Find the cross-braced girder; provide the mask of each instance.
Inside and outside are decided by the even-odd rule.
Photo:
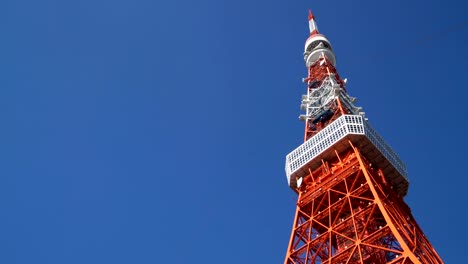
[[[415,221],[408,207],[386,182],[382,171],[372,166],[350,142],[349,151],[342,155],[338,155],[334,160],[324,161],[322,165],[305,177],[303,183],[297,190],[299,194],[294,224],[285,264],[294,264],[327,263],[331,264],[360,263],[365,264],[398,263],[431,264],[443,263],[439,256],[435,252]]]

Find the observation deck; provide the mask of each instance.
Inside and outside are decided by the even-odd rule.
[[[309,169],[313,171],[317,168],[322,165],[322,160],[328,160],[336,157],[336,152],[341,153],[350,148],[349,141],[360,150],[364,157],[375,166],[383,171],[386,179],[396,192],[401,196],[405,196],[407,192],[409,184],[407,177],[407,172],[405,164],[383,139],[370,125],[361,115],[343,115],[331,123],[322,130],[294,150],[286,156],[286,173],[289,186],[293,189],[297,187],[297,180],[309,174]]]

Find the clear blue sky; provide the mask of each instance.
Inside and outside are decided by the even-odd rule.
[[[304,42],[308,35],[307,8],[313,8],[321,32],[328,36],[336,52],[340,76],[348,78],[348,91],[364,109],[371,122],[407,163],[411,185],[406,199],[419,223],[446,263],[463,263],[468,257],[465,242],[468,232],[465,227],[468,179],[466,170],[467,90],[468,4],[463,1],[374,1],[285,1],[273,0],[125,1],[117,0],[47,1],[8,0],[0,3],[0,122],[0,262],[21,264],[146,263],[182,264],[187,263],[282,263],[290,235],[296,196],[287,186],[284,170],[284,156],[302,142],[303,124],[298,120],[300,95],[306,90],[300,80],[307,75],[302,56]]]

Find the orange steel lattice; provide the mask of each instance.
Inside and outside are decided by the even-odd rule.
[[[318,88],[315,86],[322,84],[322,81],[331,75],[333,75],[334,79],[344,90],[344,81],[340,78],[336,69],[329,61],[326,57],[321,59],[323,60],[314,62],[309,68],[309,76],[304,80],[313,85],[309,85],[308,90],[309,94],[312,90]],[[309,139],[327,125],[333,121],[341,115],[349,113],[348,109],[342,106],[341,102],[339,97],[329,104],[329,108],[333,114],[330,118],[325,119],[321,119],[314,123],[313,120],[306,120],[305,131],[305,140]]]
[[[299,194],[294,224],[286,259],[284,264],[315,263],[330,263],[343,264],[360,263],[371,264],[390,263],[413,264],[443,263],[415,221],[408,207],[400,196],[395,193],[386,181],[382,171],[373,167],[362,155],[359,150],[350,143],[349,151],[329,161],[323,161],[323,165],[311,172],[304,179],[304,183],[297,190]]]
[[[314,264],[318,263],[339,264],[380,264],[385,263],[412,264],[438,264],[443,262],[431,245],[414,219],[409,208],[403,200],[408,187],[405,165],[376,132],[371,129],[360,107],[353,106],[354,98],[348,96],[345,87],[346,82],[341,79],[335,67],[336,60],[329,41],[326,37],[318,33],[315,17],[310,13],[309,17],[310,35],[306,42],[304,56],[308,70],[308,77],[303,79],[307,86],[307,94],[303,95],[301,107],[307,114],[299,116],[305,123],[304,143],[288,155],[286,161],[286,170],[289,186],[299,194],[293,228],[284,264]]]

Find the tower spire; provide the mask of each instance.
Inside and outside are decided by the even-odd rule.
[[[316,23],[315,18],[311,10],[309,9],[308,19],[309,23],[310,35],[313,35],[318,34],[318,28]]]
[[[308,18],[310,34],[305,43],[304,58],[306,61],[306,67],[310,68],[309,67],[320,58],[326,57],[329,62],[334,66],[336,62],[335,55],[333,51],[330,43],[328,39],[323,35],[319,33],[316,21],[314,16],[311,10],[309,10]]]

